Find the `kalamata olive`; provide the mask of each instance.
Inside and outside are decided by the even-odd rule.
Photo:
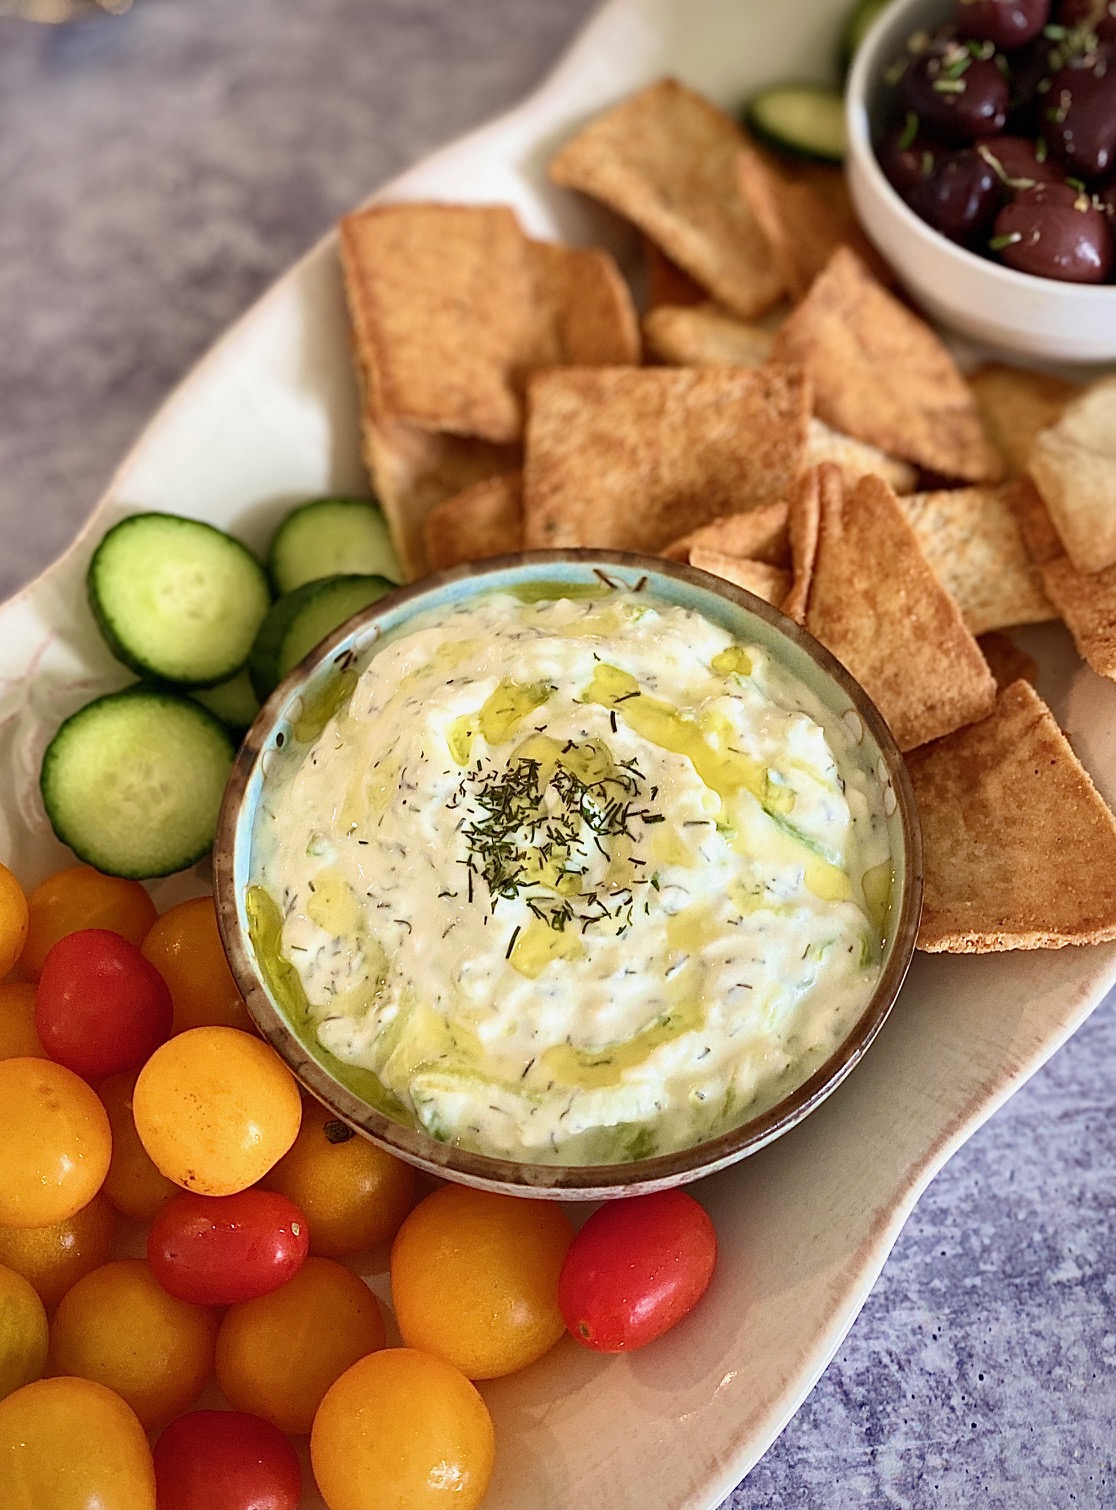
[[[1101,40],[1116,41],[1116,0],[1062,0],[1057,13],[1057,20],[1060,25],[1093,33]]]
[[[1051,148],[1070,172],[1087,179],[1105,175],[1116,165],[1116,55],[1103,48],[1087,57],[1068,64],[1055,75],[1045,96],[1043,130]]]
[[[918,116],[926,130],[951,145],[966,145],[979,137],[999,133],[1005,127],[1010,99],[1010,84],[994,58],[981,55],[981,44],[938,39],[910,61],[901,80],[901,97],[905,108]]]
[[[1011,94],[1007,130],[1016,135],[1036,135],[1041,129],[1041,107],[1045,97],[1040,91],[1048,87],[1049,76],[1061,65],[1056,43],[1045,36],[1041,36],[1029,45],[1013,52],[1009,59]]]
[[[998,214],[989,246],[1011,268],[1037,276],[1080,283],[1100,283],[1107,277],[1113,262],[1113,236],[1106,217],[1087,193],[1065,184],[1041,184],[1018,195]]]
[[[1029,187],[1038,182],[1059,182],[1064,180],[1064,173],[1059,164],[1050,157],[1044,141],[1006,134],[979,139],[974,148],[997,174],[1008,189],[1017,189]]]
[[[934,229],[959,244],[969,245],[988,230],[1003,200],[1003,187],[997,174],[975,149],[964,149],[941,157],[927,178],[920,183],[911,199],[911,208]]]
[[[1114,177],[1100,187],[1095,196],[1099,206],[1108,218],[1110,224],[1116,234],[1116,177]]]
[[[1026,45],[1040,35],[1050,18],[1051,0],[959,0],[956,15],[958,31],[962,37],[992,42],[997,48],[1007,50]]]
[[[941,153],[941,148],[915,129],[913,134],[909,123],[888,133],[879,143],[877,154],[882,171],[901,198],[909,202],[920,184],[928,177]]]

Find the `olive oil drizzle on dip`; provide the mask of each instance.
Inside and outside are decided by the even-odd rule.
[[[846,1035],[875,988],[890,905],[892,868],[880,788],[846,725],[758,645],[742,645],[700,614],[628,592],[548,599],[494,593],[415,624],[381,647],[321,728],[285,760],[255,824],[252,889],[287,1002],[299,995],[321,1048],[383,1086],[384,1098],[436,1137],[498,1156],[546,1162],[612,1162],[690,1146],[756,1113],[805,1078]]]

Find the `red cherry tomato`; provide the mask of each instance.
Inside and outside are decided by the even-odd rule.
[[[168,988],[159,973],[130,941],[105,929],[88,929],[68,935],[54,944],[45,958],[36,998],[36,1027],[48,1057],[89,1080],[139,1068],[170,1035],[174,1011]]]
[[[302,1487],[301,1467],[293,1445],[279,1429],[261,1418],[241,1411],[197,1411],[179,1417],[164,1430],[153,1449],[158,1510],[298,1510]]]
[[[231,1196],[209,1197],[186,1192],[175,1197],[155,1216],[148,1236],[147,1259],[157,1280],[168,1293],[191,1304],[225,1306],[260,1297],[288,1282],[298,1272],[309,1250],[309,1226],[300,1208],[286,1197],[260,1189],[249,1189]]]
[[[596,1210],[575,1237],[562,1268],[558,1288],[559,1305],[569,1333],[586,1346],[602,1352],[630,1351],[646,1345],[674,1326],[693,1309],[707,1289],[715,1267],[717,1247],[712,1221],[696,1200],[678,1189],[613,1202]]]

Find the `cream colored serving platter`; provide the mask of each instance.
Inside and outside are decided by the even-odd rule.
[[[528,1372],[483,1387],[498,1429],[498,1463],[486,1510],[705,1510],[719,1503],[765,1451],[817,1380],[863,1303],[917,1197],[944,1162],[1078,1027],[1116,979],[1116,947],[974,958],[919,956],[889,1021],[861,1067],[819,1111],[778,1143],[695,1190],[716,1221],[722,1257],[710,1292],[693,1318],[642,1355],[606,1361],[567,1340]],[[260,546],[285,505],[323,492],[365,493],[336,243],[330,236],[263,297],[188,377],[145,431],[69,554],[0,611],[0,855],[31,883],[71,859],[50,834],[37,795],[38,760],[59,719],[92,696],[129,680],[103,648],[84,600],[83,575],[92,546],[116,516],[137,509],[167,510],[210,520]],[[510,202],[534,234],[584,242],[616,235],[605,220],[546,183],[543,167],[552,148],[599,107],[668,72],[730,107],[768,78],[826,78],[846,0],[613,0],[601,10],[541,90],[511,114],[433,156],[383,190],[380,197]],[[1022,636],[1041,664],[1041,689],[1109,802],[1116,803],[1116,689],[1080,664],[1063,630],[1045,627]],[[202,889],[208,877],[193,873],[153,887],[160,906]]]

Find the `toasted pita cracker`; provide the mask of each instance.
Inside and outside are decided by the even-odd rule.
[[[540,347],[533,366],[571,365],[584,366],[638,364],[641,358],[639,327],[630,292],[612,257],[602,250],[570,248],[559,244],[532,241],[527,244],[527,261],[534,287],[533,300],[541,321]]]
[[[881,478],[865,477],[851,492],[832,485],[828,469],[823,469],[817,549],[806,601],[805,627],[845,664],[876,703],[901,749],[911,749],[986,715],[995,698],[995,683],[975,641],[964,625],[959,610],[930,567],[896,496]]]
[[[1097,573],[1116,563],[1116,376],[1102,379],[1080,392],[1067,406],[1057,423],[1037,435],[1029,458],[1029,472],[1048,509],[1066,552],[1075,567],[1083,573]]]
[[[414,428],[377,421],[366,413],[363,424],[365,458],[392,536],[393,544],[409,580],[416,580],[430,572],[423,531],[427,517],[437,505],[488,477],[513,470],[521,464],[522,454],[517,446],[500,447],[480,440],[429,433]]]
[[[1025,545],[1011,501],[1014,490],[1010,484],[964,488],[915,494],[903,500],[903,506],[928,561],[961,610],[963,619],[972,634],[1057,618],[1057,614],[1042,589],[1040,575]]]
[[[771,367],[755,371],[727,369],[559,369],[536,375],[530,386],[525,487],[526,547],[589,546],[654,551],[712,519],[786,496],[803,463],[809,403],[808,385],[799,370]]]
[[[689,565],[710,573],[738,586],[776,607],[781,604],[791,585],[790,573],[776,566],[720,552],[698,548],[691,551]]]
[[[788,533],[792,564],[792,586],[782,605],[782,611],[799,624],[804,624],[808,597],[817,553],[823,492],[827,493],[827,510],[841,510],[846,485],[840,469],[833,463],[823,463],[803,473],[791,494],[788,515]]]
[[[741,513],[717,519],[673,542],[661,552],[666,558],[690,562],[692,550],[712,551],[781,567],[788,566],[790,559],[788,528],[788,505],[781,501],[750,508]]]
[[[1023,680],[1034,685],[1037,679],[1038,669],[1037,661],[1029,654],[1016,645],[1007,635],[994,631],[978,636],[978,643],[1000,691],[1016,681]]]
[[[707,100],[672,80],[665,80],[631,97],[594,120],[559,152],[548,169],[554,182],[589,194],[628,219],[720,302],[747,320],[762,313],[780,299],[782,284],[759,226],[735,190],[735,159],[745,139],[737,124]]]
[[[1012,949],[1052,948],[1116,939],[1116,822],[1044,703],[1026,682],[1018,680],[1001,693],[990,716],[912,755],[908,762],[923,832],[925,891],[918,945],[923,950],[975,953]]]
[[[899,496],[914,492],[918,477],[917,470],[905,462],[863,442],[841,433],[815,417],[810,422],[807,447],[808,464],[812,466],[828,461],[838,465],[847,484],[852,487],[865,474],[882,476]]]
[[[646,270],[646,305],[649,310],[661,306],[684,306],[703,303],[707,300],[706,291],[662,252],[654,243],[645,237],[644,244]]]
[[[522,550],[522,474],[515,472],[487,479],[437,505],[426,518],[423,528],[426,557],[433,572],[464,563]]]
[[[985,435],[974,398],[956,365],[934,332],[876,281],[852,251],[841,246],[800,305],[776,331],[773,360],[803,365],[815,383],[815,412],[836,429],[933,472],[973,482],[999,480],[1003,463]]]
[[[1079,390],[1077,385],[1052,375],[998,364],[986,364],[968,378],[989,436],[1003,456],[1009,476],[1020,475],[1027,470],[1031,448],[1037,433],[1057,422],[1069,401]]]
[[[664,306],[652,309],[643,317],[643,331],[648,351],[662,363],[680,366],[725,366],[760,367],[770,360],[774,330],[759,322],[746,323],[709,302],[698,305],[682,307]]]

